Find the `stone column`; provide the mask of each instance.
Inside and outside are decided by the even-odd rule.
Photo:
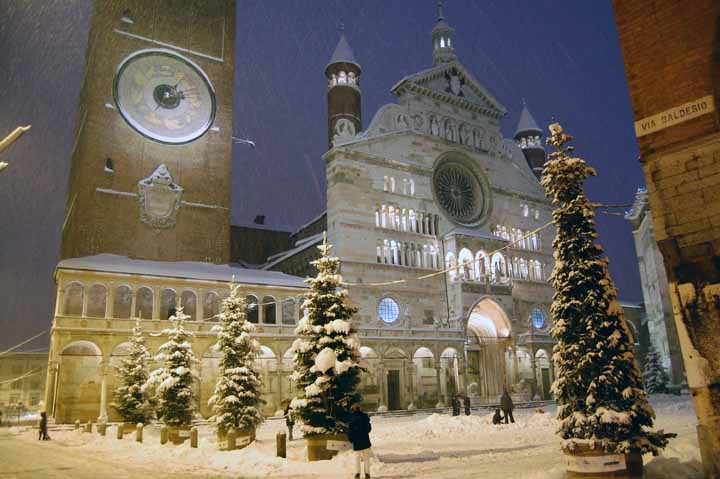
[[[407,379],[409,392],[409,398],[407,408],[410,409],[410,406],[416,406],[416,397],[415,392],[414,381],[415,375],[414,371],[415,367],[411,359],[405,368],[405,374]]]
[[[443,390],[445,389],[443,386],[443,382],[441,382],[441,368],[440,363],[438,360],[435,364],[436,375],[437,395],[437,402],[436,407],[444,407],[445,403],[443,400]]]
[[[137,299],[137,290],[138,289],[134,288],[131,291],[131,318],[135,317],[139,317],[136,315]],[[144,318],[147,319],[151,319],[149,318]]]
[[[99,413],[98,422],[107,422],[108,418],[107,411],[107,377],[108,365],[109,359],[103,359],[100,365],[101,380],[100,401],[100,409]]]
[[[196,316],[198,320],[205,320],[204,311],[204,296],[205,290],[198,290],[196,300]]]
[[[63,314],[64,300],[64,288],[59,285],[58,284],[56,296],[55,315],[58,316]]]
[[[89,297],[89,288],[87,288],[83,287],[83,292],[82,311],[81,315],[83,318],[87,317],[87,313]]]
[[[153,310],[152,319],[157,320],[161,319],[160,317],[161,293],[161,288],[156,286],[152,288],[153,294]],[[167,318],[162,318],[163,320]]]
[[[114,283],[107,284],[106,295],[106,299],[105,318],[109,319],[113,318],[114,312],[114,308],[115,288]]]
[[[380,407],[387,407],[387,403],[386,376],[387,372],[381,363],[376,366],[376,372],[380,394]]]
[[[48,362],[48,366],[46,376],[46,387],[44,396],[45,410],[49,416],[54,416],[54,409],[56,384],[57,374],[59,366],[57,361],[52,359]]]
[[[512,348],[513,371],[513,383],[516,384],[520,381],[519,374],[519,362],[517,354],[517,349],[514,345]]]
[[[531,354],[530,361],[532,370],[533,378],[531,384],[531,399],[534,400],[537,396],[539,400],[537,373],[535,354],[534,348],[531,348]]]

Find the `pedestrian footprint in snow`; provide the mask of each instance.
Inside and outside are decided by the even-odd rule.
[[[352,445],[356,460],[356,473],[354,477],[357,479],[361,478],[361,466],[364,464],[365,479],[370,479],[370,459],[372,455],[371,444],[369,434],[372,429],[369,416],[362,411],[359,404],[352,405],[347,436]]]
[[[495,409],[495,412],[493,416],[492,421],[494,425],[502,424],[503,418],[500,409]]]

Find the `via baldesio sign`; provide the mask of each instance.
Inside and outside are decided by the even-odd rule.
[[[684,122],[711,112],[715,110],[713,95],[709,95],[699,99],[689,102],[635,122],[636,137],[640,137]]]

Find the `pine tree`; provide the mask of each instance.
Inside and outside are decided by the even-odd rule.
[[[117,369],[121,384],[115,391],[116,402],[112,404],[126,423],[147,423],[151,416],[151,407],[147,396],[142,389],[148,378],[147,366],[151,357],[146,346],[141,326],[140,320],[138,319],[130,337],[130,350],[128,356],[122,360],[120,365]]]
[[[220,375],[216,384],[214,395],[208,400],[213,409],[216,423],[220,429],[228,430],[232,428],[256,428],[262,421],[260,407],[264,402],[261,398],[261,385],[260,374],[256,371],[255,361],[260,344],[250,336],[254,330],[254,325],[247,320],[247,304],[245,298],[239,294],[238,286],[231,285],[231,292],[229,297],[223,301],[220,317],[222,324],[213,328],[218,334],[218,340],[215,347],[222,355],[220,362]]]
[[[633,353],[629,330],[622,309],[617,300],[617,291],[610,277],[602,248],[594,242],[598,237],[595,226],[593,206],[585,196],[583,183],[586,177],[597,173],[580,158],[569,157],[574,147],[565,145],[573,138],[564,133],[560,124],[553,124],[548,142],[556,148],[545,165],[541,182],[555,207],[553,218],[557,232],[553,244],[556,262],[551,278],[555,290],[551,311],[554,323],[552,333],[557,342],[553,352],[557,375],[553,390],[558,406],[559,433],[563,440],[563,446],[571,450],[580,443],[612,453],[621,453],[637,451],[657,453],[673,435],[646,431],[653,424],[654,412],[647,399]]]
[[[144,389],[153,391],[156,396],[157,404],[156,414],[159,420],[163,423],[170,426],[183,426],[191,423],[195,410],[193,386],[194,375],[192,369],[197,362],[188,339],[193,335],[184,329],[184,321],[189,318],[180,307],[169,319],[173,327],[162,331],[163,335],[168,335],[168,341],[159,347],[159,352],[154,359],[165,364],[152,372]]]
[[[651,394],[655,394],[666,393],[669,380],[668,374],[662,364],[661,359],[659,354],[652,344],[650,344],[645,359],[645,363],[643,373],[643,381],[646,391]]]
[[[350,322],[357,309],[347,303],[347,291],[339,288],[343,278],[338,273],[340,262],[338,258],[328,256],[331,248],[324,237],[322,245],[318,246],[322,256],[311,263],[319,270],[317,276],[306,280],[311,287],[303,304],[306,314],[299,322],[295,332],[299,337],[293,344],[295,371],[291,377],[301,394],[291,402],[292,413],[306,436],[314,435],[343,433],[347,431],[348,421],[351,406],[362,401],[357,389],[362,369],[359,363],[359,340]]]

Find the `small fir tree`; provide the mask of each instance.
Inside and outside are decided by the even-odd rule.
[[[190,318],[184,313],[181,306],[169,320],[174,327],[162,331],[163,335],[168,335],[168,341],[159,347],[159,353],[155,356],[155,360],[164,363],[163,367],[159,368],[152,372],[144,389],[152,391],[156,395],[157,405],[156,413],[158,419],[164,424],[175,427],[187,425],[191,423],[195,410],[195,401],[193,389],[194,376],[192,369],[197,362],[188,339],[193,335],[184,329],[184,321]]]
[[[550,154],[551,159],[545,164],[541,183],[554,205],[553,219],[557,231],[554,243],[555,265],[551,278],[555,290],[551,311],[554,322],[552,333],[557,342],[554,351],[557,377],[552,389],[558,404],[559,433],[563,440],[563,447],[573,450],[578,445],[582,444],[611,453],[623,453],[636,451],[657,453],[673,435],[646,431],[653,424],[654,412],[648,402],[634,356],[628,327],[622,309],[617,300],[617,291],[608,273],[607,260],[602,256],[603,250],[595,241],[598,237],[595,226],[593,206],[585,196],[583,183],[587,176],[597,174],[580,158],[569,157],[574,147],[565,145],[573,139],[564,132],[558,123],[550,126],[552,135],[547,141],[558,150]]]
[[[351,406],[362,401],[357,389],[362,369],[359,363],[359,340],[351,324],[351,319],[358,309],[347,303],[347,291],[339,288],[343,278],[338,273],[340,262],[338,258],[328,256],[331,248],[325,238],[319,248],[321,257],[311,263],[318,269],[317,277],[305,280],[311,287],[302,306],[306,313],[299,322],[295,332],[299,337],[293,344],[295,370],[291,378],[296,384],[300,395],[291,402],[292,414],[306,436],[347,432],[348,420]]]
[[[117,368],[117,371],[121,384],[115,391],[115,402],[113,406],[121,416],[124,422],[133,423],[147,423],[151,416],[151,406],[147,396],[142,388],[148,379],[147,365],[151,357],[146,346],[140,320],[138,319],[130,337],[130,349],[127,356]]]
[[[239,294],[238,286],[230,285],[231,292],[229,297],[223,301],[221,314],[219,315],[222,325],[216,326],[212,329],[218,332],[218,340],[214,348],[222,354],[220,361],[220,375],[216,384],[214,395],[208,400],[213,409],[216,423],[220,429],[228,430],[232,428],[256,428],[262,421],[260,407],[264,402],[261,398],[261,384],[260,375],[256,370],[255,361],[260,345],[251,335],[255,328],[247,319],[247,304],[245,298]]]
[[[645,363],[643,373],[643,381],[646,391],[651,394],[657,394],[666,393],[669,380],[668,374],[662,364],[661,359],[659,354],[652,344],[650,344],[645,359]]]

